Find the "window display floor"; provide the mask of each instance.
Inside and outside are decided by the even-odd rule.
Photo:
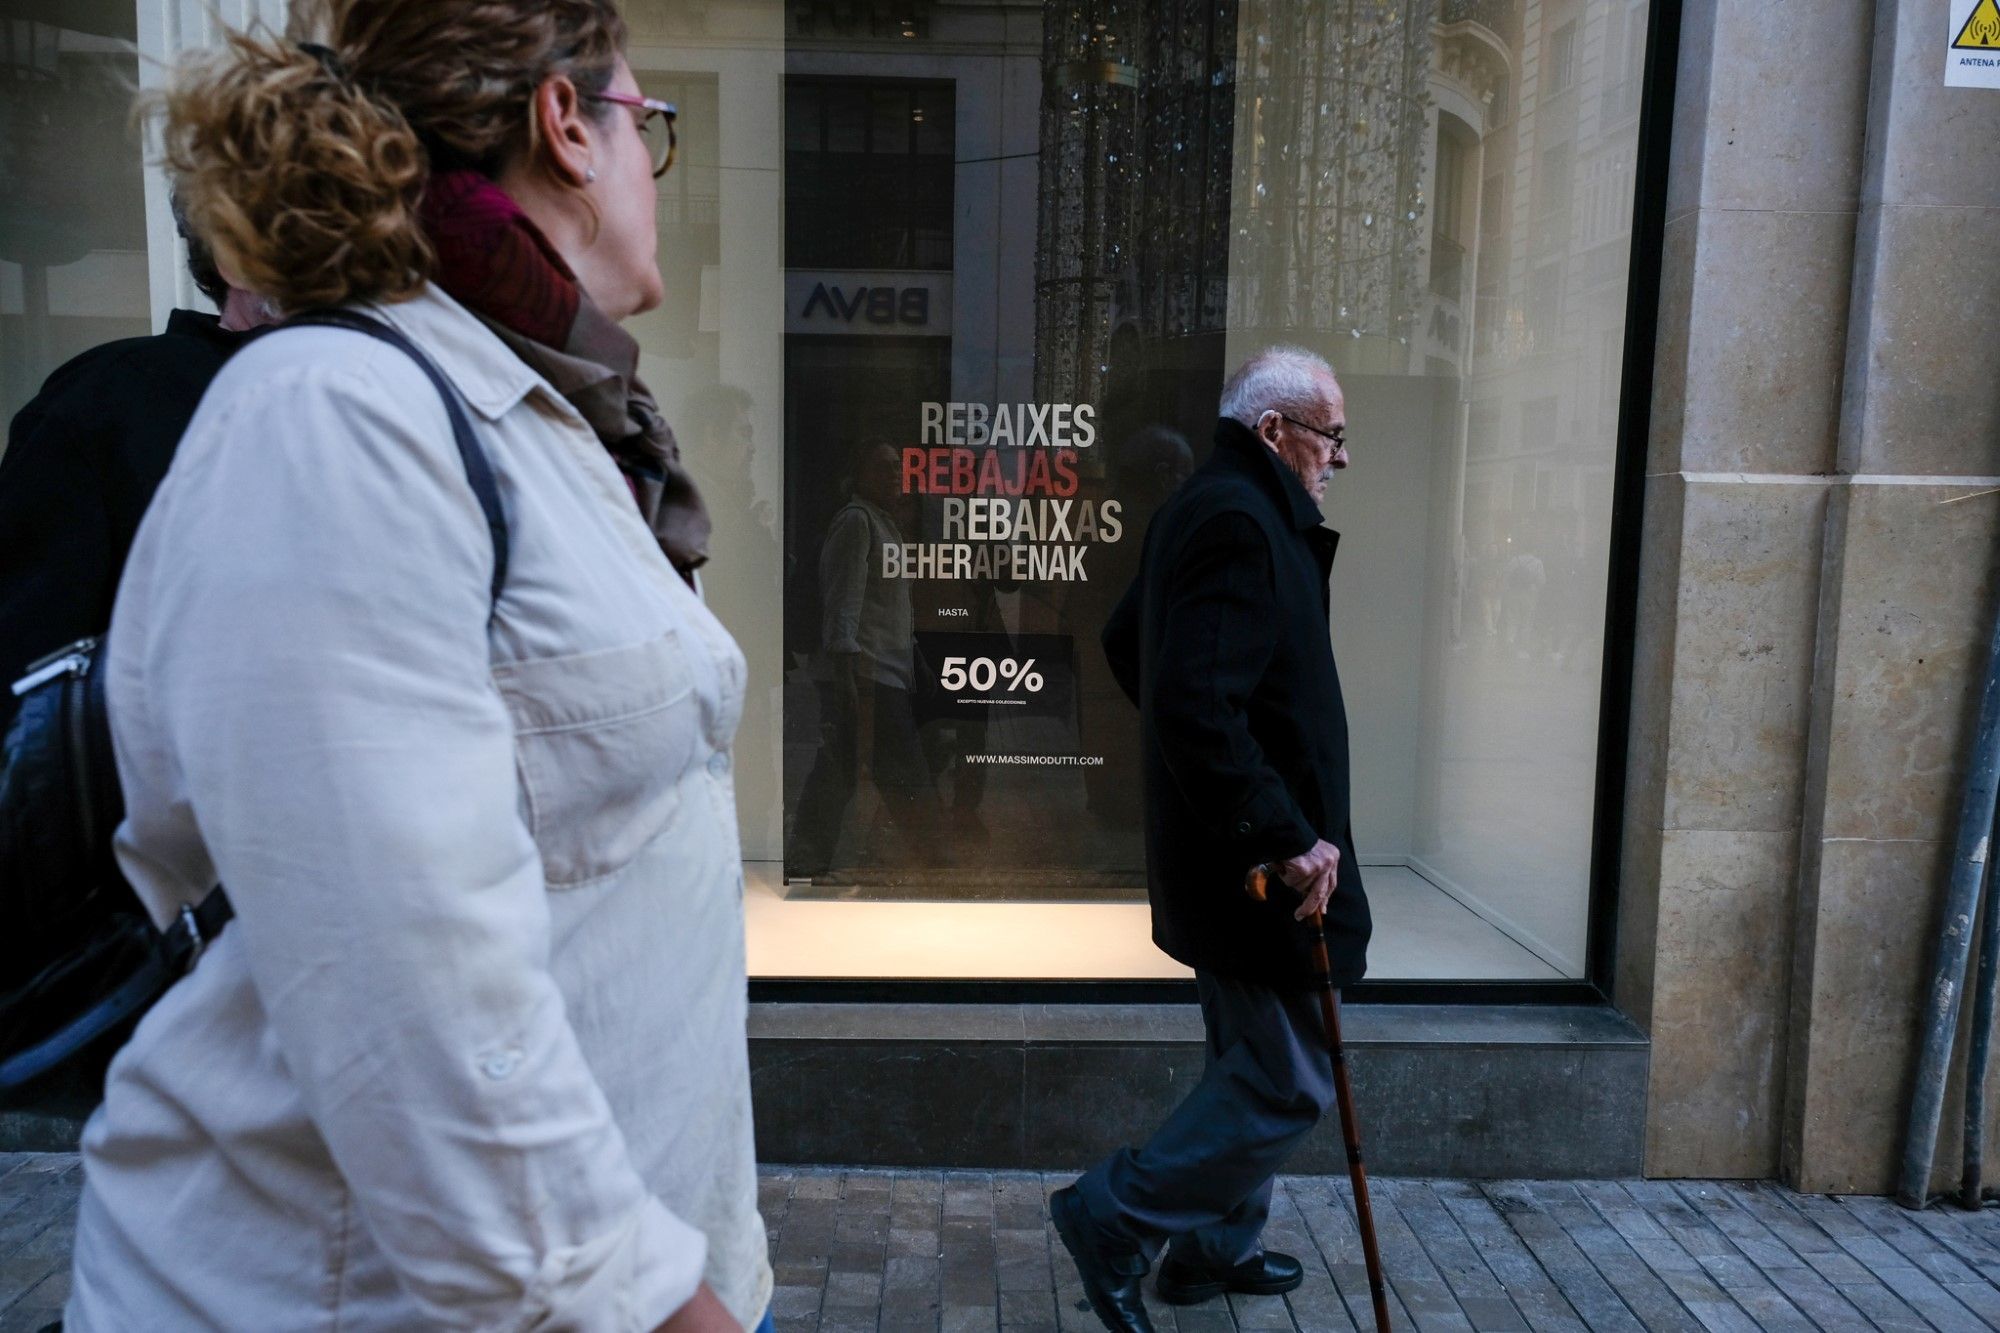
[[[782,867],[772,861],[745,864],[749,972],[753,978],[1153,980],[1191,975],[1151,945],[1147,907],[1143,903],[1043,902],[940,903],[786,898]],[[1562,973],[1407,867],[1363,866],[1375,923],[1369,977],[1386,980],[1559,980]]]

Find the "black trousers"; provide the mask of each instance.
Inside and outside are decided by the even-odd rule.
[[[859,759],[864,752],[870,755],[873,781],[887,813],[903,837],[906,852],[919,864],[936,864],[940,857],[941,800],[924,757],[910,691],[879,683],[864,683],[861,688],[872,690],[872,735],[862,735],[860,714],[837,703],[830,688],[821,690],[826,723],[821,747],[799,797],[788,868],[792,873],[819,874],[831,869],[849,809],[859,785]]]
[[[1203,1077],[1143,1147],[1122,1149],[1086,1173],[1076,1184],[1087,1211],[1108,1237],[1139,1249],[1150,1262],[1170,1239],[1181,1257],[1210,1266],[1235,1265],[1262,1253],[1261,1234],[1268,1218],[1273,1176],[1335,1099],[1330,1052],[1316,995],[1281,991],[1198,970],[1197,981],[1207,1034],[1207,1062]]]

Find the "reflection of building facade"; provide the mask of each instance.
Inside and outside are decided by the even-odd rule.
[[[887,6],[811,4],[789,6],[785,55],[787,124],[787,272],[832,275],[837,285],[848,271],[944,274],[949,310],[933,310],[924,328],[902,334],[946,339],[950,360],[949,397],[961,401],[1000,401],[1027,396],[1032,329],[1012,280],[1033,261],[1033,192],[1018,188],[1024,170],[1032,173],[1041,6],[1019,0],[984,0],[968,4]],[[787,332],[798,337],[827,333],[824,320],[814,329],[788,301]],[[892,435],[905,432],[904,423],[883,423]],[[817,122],[820,148],[806,141]]]
[[[1398,365],[1418,323],[1420,240],[1427,196],[1422,177],[1426,145],[1425,88],[1432,57],[1432,0],[1367,5],[1358,12],[1261,0],[1245,7],[1241,104],[1249,118],[1239,135],[1238,187],[1247,192],[1232,245],[1231,327],[1238,330],[1309,331],[1347,341],[1325,349],[1350,373]]]
[[[789,470],[787,514],[794,550],[805,550],[841,501],[823,482],[846,469],[849,454],[873,437],[905,445],[917,439],[916,404],[949,399],[954,309],[954,171],[958,81],[954,78],[822,77],[802,72],[814,66],[806,45],[789,56],[785,92],[786,156],[786,449],[792,459],[823,457],[827,472]]]
[[[1523,18],[1509,6],[1463,0],[1444,6],[1433,87],[1438,107],[1434,153],[1441,206],[1432,234],[1428,355],[1453,364],[1468,380],[1465,541],[1473,548],[1510,538],[1508,515],[1517,510],[1567,515],[1562,541],[1596,548],[1606,532],[1587,516],[1608,513],[1617,412],[1631,222],[1643,16],[1628,0],[1580,0],[1534,7]]]
[[[622,4],[631,31],[630,60],[641,88],[680,107],[683,128],[678,164],[656,187],[660,263],[666,296],[662,306],[628,323],[642,347],[641,370],[679,436],[682,453],[717,521],[703,593],[736,633],[749,664],[745,707],[733,761],[745,855],[757,858],[777,856],[783,829],[779,817],[782,710],[779,625],[758,612],[783,596],[782,340],[772,322],[751,317],[750,310],[778,308],[784,273],[772,260],[782,246],[780,107],[771,93],[782,77],[782,10],[775,0],[723,0],[667,5],[641,1]]]
[[[1462,664],[1489,651],[1566,678],[1599,658],[1617,452],[1643,20],[1626,0],[1565,0],[1526,8],[1469,0],[1448,0],[1439,16],[1432,76],[1434,213],[1428,256],[1429,309],[1418,339],[1424,366],[1447,379],[1455,405],[1443,425],[1449,461],[1435,514],[1450,557],[1434,577],[1433,687],[1447,695],[1473,677],[1494,678],[1493,663]],[[1477,747],[1462,721],[1431,727],[1417,841],[1438,866],[1464,865],[1450,850],[1459,830],[1480,826],[1477,797],[1453,789],[1453,772],[1471,772]],[[1594,701],[1575,690],[1541,704],[1545,741],[1582,773],[1599,724]],[[1512,924],[1562,957],[1581,958],[1585,934],[1532,911]],[[1580,850],[1591,838],[1585,820],[1551,818]],[[1585,791],[1553,772],[1542,780],[1580,808]]]
[[[1119,441],[1142,427],[1163,422],[1181,430],[1204,431],[1221,373],[1221,338],[1227,315],[1235,89],[1236,5],[1173,0],[1049,6],[1043,40],[1037,267],[1037,391],[1045,399],[1101,403],[1107,437]]]
[[[102,341],[148,332],[143,313],[135,315],[129,293],[146,291],[145,208],[138,168],[139,146],[121,102],[135,75],[132,17],[107,6],[105,30],[90,32],[25,20],[0,23],[0,424],[33,394],[44,376],[69,357]]]

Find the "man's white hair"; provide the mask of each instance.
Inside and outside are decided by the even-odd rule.
[[[1334,373],[1327,360],[1298,346],[1274,345],[1251,356],[1226,382],[1220,398],[1220,413],[1254,429],[1266,412],[1275,410],[1295,417],[1314,413],[1327,399],[1323,381],[1333,379]]]

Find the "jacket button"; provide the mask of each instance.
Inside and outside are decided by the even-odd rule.
[[[504,1081],[512,1075],[522,1062],[524,1053],[517,1047],[509,1047],[502,1050],[490,1052],[483,1056],[480,1062],[481,1071],[490,1079],[496,1081]]]
[[[1240,836],[1249,836],[1253,831],[1250,823],[1246,821],[1241,821],[1236,826],[1236,833]]]
[[[730,765],[730,759],[727,751],[718,751],[709,758],[707,765],[709,772],[717,778],[723,777],[728,773]]]

